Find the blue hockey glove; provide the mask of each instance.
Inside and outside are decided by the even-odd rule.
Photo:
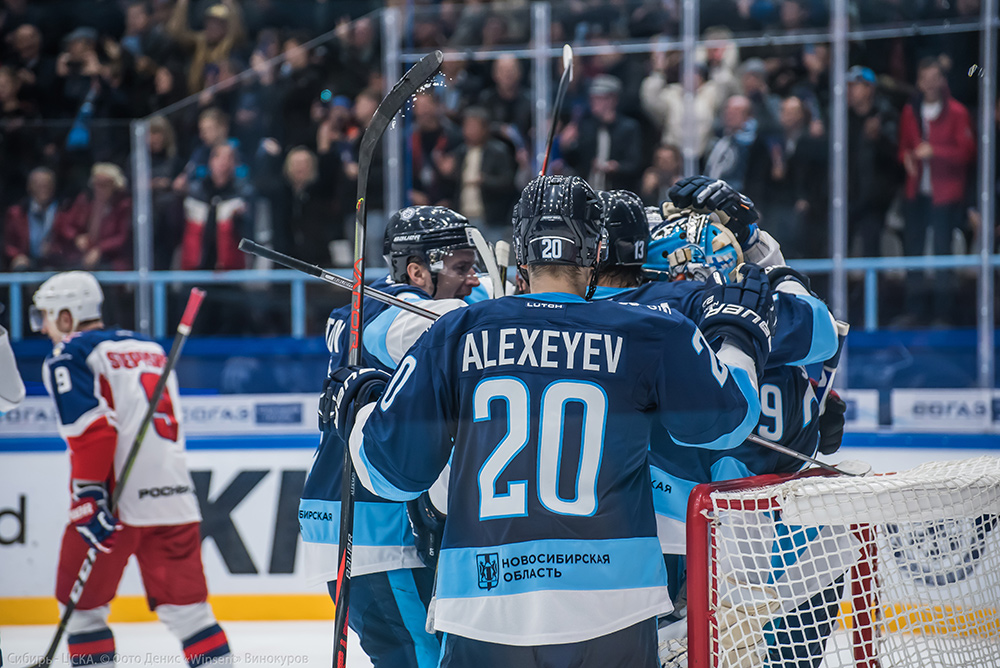
[[[390,377],[388,373],[377,369],[354,366],[348,366],[335,369],[325,383],[324,392],[320,400],[320,427],[322,431],[335,430],[346,444],[353,428],[356,409],[379,399]]]
[[[759,216],[752,201],[734,189],[724,181],[703,176],[691,176],[678,181],[668,192],[668,196],[675,206],[705,211],[716,211],[724,213],[730,218],[725,224],[734,234],[741,245],[745,249],[753,236]]]
[[[406,509],[412,532],[415,537],[416,549],[419,557],[426,567],[432,569],[436,567],[446,519],[446,515],[437,510],[431,500],[428,492],[424,492],[416,499],[407,502]]]
[[[699,326],[709,343],[723,337],[739,347],[754,360],[759,375],[763,372],[765,363],[770,352],[771,338],[776,320],[772,295],[767,276],[758,265],[744,264],[738,267],[735,280],[727,284],[721,272],[714,272],[706,284],[706,295],[702,303],[702,316]]]
[[[111,512],[108,503],[108,495],[105,486],[98,483],[80,483],[74,482],[71,508],[69,516],[72,524],[88,544],[104,553],[111,553],[117,532],[124,527]]]

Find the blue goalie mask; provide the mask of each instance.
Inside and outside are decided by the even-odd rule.
[[[646,262],[643,266],[644,271],[651,280],[670,281],[680,279],[706,280],[714,271],[719,271],[727,280],[731,279],[736,269],[743,261],[743,256],[739,243],[731,231],[722,224],[714,214],[697,212],[689,210],[674,211],[667,220],[652,228]]]

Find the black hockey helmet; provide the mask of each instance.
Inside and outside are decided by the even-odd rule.
[[[555,264],[595,267],[598,263],[603,231],[601,220],[601,204],[597,194],[587,182],[576,176],[551,175],[537,177],[525,187],[514,209],[513,217],[515,258],[518,265]]]
[[[466,217],[450,209],[438,206],[409,206],[391,215],[386,227],[383,250],[393,281],[407,283],[407,265],[410,258],[416,256],[426,263],[432,273],[436,275],[446,254],[454,250],[475,248],[466,231],[471,225]]]
[[[601,269],[619,266],[641,266],[645,261],[649,229],[642,201],[636,194],[626,190],[599,191],[603,212],[603,222],[607,235],[607,250],[602,259]]]

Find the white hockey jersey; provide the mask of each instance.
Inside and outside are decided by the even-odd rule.
[[[59,416],[59,432],[68,444],[72,479],[107,481],[111,490],[120,477],[130,448],[138,431],[166,360],[166,354],[159,344],[133,332],[121,330],[94,330],[71,335],[55,348],[44,364],[43,378],[47,391],[54,398]],[[135,526],[174,525],[201,520],[193,483],[186,466],[184,434],[179,419],[178,390],[176,378],[172,373],[121,494],[116,514],[123,523]]]

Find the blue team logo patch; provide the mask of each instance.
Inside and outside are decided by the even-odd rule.
[[[302,405],[298,403],[264,403],[255,405],[255,420],[256,424],[281,425],[294,425],[301,424],[303,420],[302,411]]]
[[[489,553],[485,554],[477,554],[476,556],[478,575],[478,587],[488,591],[498,586],[499,582],[499,560],[498,553]]]

